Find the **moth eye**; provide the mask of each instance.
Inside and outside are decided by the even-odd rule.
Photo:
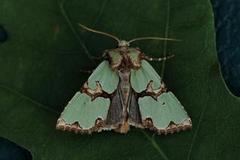
[[[162,105],[165,105],[167,103],[163,102]]]

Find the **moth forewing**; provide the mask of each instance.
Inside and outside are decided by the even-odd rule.
[[[101,97],[97,98],[93,101],[92,102],[91,97],[84,93],[77,92],[75,95],[65,108],[60,117],[57,124],[57,129],[67,130],[69,131],[73,131],[77,133],[90,133],[94,131],[100,130],[104,127],[103,126],[99,126],[100,120],[103,121],[105,120],[107,115],[109,104],[110,104],[110,100]]]

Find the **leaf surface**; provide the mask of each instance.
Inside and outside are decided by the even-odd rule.
[[[36,160],[49,159],[53,160],[78,159],[122,159],[126,160],[141,159],[190,159],[215,159],[219,160],[228,159],[239,159],[240,128],[238,124],[239,120],[240,106],[239,100],[231,96],[226,89],[220,74],[216,54],[213,15],[209,0],[161,0],[139,1],[134,0],[120,1],[106,0],[102,1],[94,0],[67,0],[64,6],[55,0],[37,0],[33,1],[27,0],[1,0],[0,11],[1,22],[9,32],[9,40],[0,45],[0,136],[7,138],[29,149]],[[151,63],[170,89],[181,102],[192,119],[193,123],[193,130],[167,136],[153,136],[152,132],[133,129],[126,135],[109,132],[91,135],[79,135],[55,130],[56,121],[66,104],[89,77],[80,71],[85,68],[93,67],[101,62],[89,60],[89,54],[96,56],[102,55],[103,50],[116,47],[115,42],[109,38],[91,33],[77,27],[78,22],[99,30],[111,33],[123,39],[129,40],[136,37],[149,36],[157,36],[181,39],[181,42],[152,41],[144,41],[133,43],[132,46],[137,46],[148,55],[158,57],[173,53],[176,57],[164,63]],[[65,8],[66,14],[59,9]],[[65,20],[68,15],[70,21]]]

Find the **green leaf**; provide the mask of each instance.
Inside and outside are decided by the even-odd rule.
[[[209,0],[161,0],[139,1],[134,0],[120,1],[106,0],[102,1],[94,0],[69,0],[62,6],[57,0],[38,0],[33,1],[27,0],[1,0],[0,11],[1,22],[9,32],[9,40],[0,45],[0,135],[9,139],[27,148],[32,152],[34,159],[49,159],[53,160],[78,159],[122,159],[126,160],[139,159],[200,159],[239,159],[240,128],[238,124],[239,120],[240,106],[239,99],[232,97],[226,89],[219,71],[215,47],[215,39],[212,9]],[[117,46],[112,39],[106,37],[87,32],[78,27],[78,22],[99,30],[111,33],[121,38],[128,40],[136,37],[149,36],[157,36],[181,39],[181,42],[147,41],[132,44],[138,46],[149,56],[162,56],[168,54],[175,54],[175,58],[169,60],[165,63],[152,63],[154,67],[163,78],[168,87],[182,103],[193,121],[193,130],[167,136],[153,136],[152,132],[133,129],[126,135],[109,132],[90,135],[79,135],[55,130],[56,121],[64,107],[74,94],[87,79],[88,75],[83,75],[80,69],[94,67],[93,63],[88,54],[95,56],[100,56],[104,50]],[[66,13],[60,10],[65,8]],[[66,16],[70,17],[68,22]]]

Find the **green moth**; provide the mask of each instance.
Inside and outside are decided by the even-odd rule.
[[[113,130],[122,133],[127,133],[131,126],[144,129],[144,128],[152,130],[159,134],[165,134],[172,133],[187,129],[192,127],[192,123],[190,118],[184,108],[172,92],[167,91],[166,87],[160,76],[158,74],[148,62],[149,61],[161,61],[172,57],[153,58],[146,55],[138,48],[134,48],[130,47],[130,43],[134,41],[147,39],[168,40],[176,40],[174,39],[156,37],[142,37],[134,39],[130,41],[120,40],[116,37],[107,33],[94,30],[80,24],[84,29],[111,37],[118,41],[118,48],[106,50],[103,55],[104,59],[93,72],[84,84],[79,92],[77,92],[67,105],[57,121],[56,129],[72,131],[76,133],[86,133],[99,132],[105,130]]]

